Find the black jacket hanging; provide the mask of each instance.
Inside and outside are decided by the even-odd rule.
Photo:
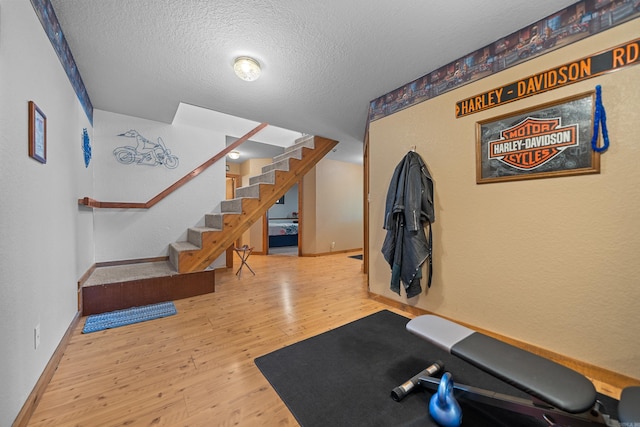
[[[392,177],[386,199],[384,228],[387,232],[382,248],[382,252],[391,269],[391,290],[400,294],[400,282],[402,282],[408,297],[416,296],[422,292],[420,281],[422,274],[421,266],[428,258],[429,262],[427,287],[430,287],[432,275],[432,234],[431,225],[435,220],[433,196],[434,188],[433,181],[426,165],[420,156],[411,150],[397,166]],[[429,238],[425,233],[425,225],[429,226]]]

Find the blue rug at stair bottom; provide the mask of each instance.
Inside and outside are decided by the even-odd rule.
[[[168,316],[175,315],[177,311],[173,302],[164,302],[145,306],[137,307],[99,314],[89,316],[86,321],[82,333],[89,333],[146,321]]]

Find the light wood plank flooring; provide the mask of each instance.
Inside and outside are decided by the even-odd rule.
[[[166,318],[85,335],[81,333],[84,322],[82,318],[75,330],[61,362],[28,425],[39,426],[298,426],[294,418],[252,361],[257,357],[386,308],[411,318],[413,314],[391,307],[368,297],[365,275],[361,273],[362,262],[341,254],[320,257],[251,256],[249,262],[257,276],[245,269],[240,279],[230,270],[216,273],[216,293],[175,302],[179,314]],[[618,398],[620,389],[595,381],[598,390]]]
[[[76,328],[59,366],[28,426],[296,426],[296,421],[254,364],[254,358],[386,308],[412,318],[409,314],[367,298],[366,276],[361,273],[361,261],[350,258],[345,253],[322,257],[252,256],[249,261],[257,276],[245,269],[240,279],[230,270],[216,273],[216,293],[175,302],[179,313],[175,316],[90,334],[81,334],[84,318]]]

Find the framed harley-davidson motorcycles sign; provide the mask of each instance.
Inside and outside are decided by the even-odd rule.
[[[600,172],[599,154],[592,149],[591,141],[595,103],[595,91],[585,93],[536,107],[532,109],[519,111],[476,123],[476,180],[478,184],[496,182],[595,173]]]

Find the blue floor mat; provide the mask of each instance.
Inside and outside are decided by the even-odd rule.
[[[91,315],[87,318],[82,333],[88,333],[113,328],[168,316],[175,315],[177,311],[173,302],[165,302],[161,303],[115,311],[101,314]]]

